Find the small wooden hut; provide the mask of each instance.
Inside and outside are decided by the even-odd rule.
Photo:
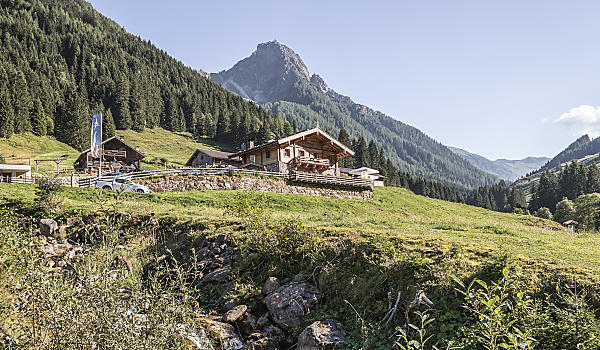
[[[577,221],[573,220],[568,220],[563,223],[563,225],[567,227],[567,228],[570,233],[574,233],[575,229],[575,227],[578,223]]]

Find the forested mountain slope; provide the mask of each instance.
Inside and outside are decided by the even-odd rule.
[[[600,138],[592,139],[586,134],[575,141],[549,161],[545,165],[541,167],[540,171],[549,170],[557,170],[560,165],[575,160],[579,160],[587,156],[596,154],[600,152]]]
[[[553,173],[556,177],[568,165],[575,161],[580,166],[588,166],[600,164],[600,137],[592,140],[588,135],[584,135],[576,140],[541,167],[540,169],[531,173],[526,176],[519,179],[515,182],[515,186],[523,190],[527,193],[531,192],[532,186],[538,184],[542,175],[546,172]]]
[[[8,137],[12,134],[30,131],[38,135],[53,135],[58,139],[80,150],[88,146],[90,113],[104,113],[104,138],[113,135],[115,129],[132,129],[137,131],[158,126],[174,131],[188,131],[200,136],[207,136],[221,142],[237,145],[250,138],[272,138],[293,131],[291,123],[275,118],[262,108],[222,88],[207,78],[205,73],[187,67],[147,41],[128,33],[121,26],[97,12],[89,3],[81,0],[0,0],[0,137]]]
[[[340,129],[345,129],[352,138],[364,137],[367,141],[373,140],[399,169],[412,175],[432,179],[457,186],[471,188],[494,182],[496,177],[478,169],[443,145],[416,129],[371,108],[353,102],[349,97],[341,95],[329,88],[322,78],[315,74],[311,75],[299,55],[289,48],[276,41],[258,44],[257,50],[248,57],[240,61],[229,70],[211,74],[211,78],[222,86],[247,98],[262,104],[274,114],[296,122],[300,128],[312,127],[318,122],[321,127],[337,134]]]

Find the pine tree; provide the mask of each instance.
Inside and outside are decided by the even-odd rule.
[[[600,193],[600,170],[596,164],[593,164],[589,166],[587,176],[586,189],[586,193]]]
[[[355,162],[354,166],[358,167],[356,168],[368,166],[369,158],[370,158],[367,144],[364,138],[361,136],[354,144],[355,158]]]
[[[107,108],[102,116],[102,139],[105,140],[115,135],[115,125],[111,110]]]
[[[57,139],[70,145],[79,150],[82,150],[89,145],[90,116],[87,103],[84,97],[84,93],[79,89],[72,88],[66,97],[66,101],[65,106],[61,108],[57,117],[58,119],[56,125],[55,132]]]
[[[0,63],[0,137],[5,138],[9,138],[13,134],[14,130],[14,112],[11,101],[11,97],[8,84],[8,76],[1,61]]]
[[[9,87],[11,95],[11,101],[13,109],[14,123],[14,132],[22,132],[31,131],[30,112],[32,109],[32,102],[28,91],[27,82],[22,71],[18,70],[11,66],[9,66],[8,73],[9,83]]]
[[[39,99],[35,99],[31,113],[31,119],[32,131],[35,135],[40,136],[45,136],[47,133],[47,122],[44,110],[41,102]]]
[[[122,130],[127,129],[131,129],[133,123],[131,118],[129,105],[130,103],[130,90],[129,83],[127,79],[124,74],[121,74],[118,79],[116,83],[115,97],[114,110],[113,108],[114,113],[115,123],[117,128]]]

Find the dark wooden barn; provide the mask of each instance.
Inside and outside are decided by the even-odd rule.
[[[145,154],[141,152],[138,147],[133,147],[117,136],[114,136],[102,142],[102,152],[103,156],[102,163],[102,172],[111,172],[118,171],[123,167],[128,166],[132,166],[136,168],[140,168],[140,160],[144,158]],[[100,159],[92,157],[89,149],[80,154],[80,155],[74,164],[75,169],[92,173],[97,173]]]

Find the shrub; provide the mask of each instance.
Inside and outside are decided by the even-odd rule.
[[[502,271],[503,277],[499,282],[488,284],[481,280],[475,279],[466,287],[459,281],[460,288],[456,290],[465,297],[464,308],[474,317],[474,323],[465,329],[469,345],[487,350],[508,349],[533,349],[535,339],[531,336],[532,332],[527,322],[521,322],[529,312],[533,300],[523,293],[523,285],[520,274],[505,267]]]
[[[535,211],[534,215],[537,217],[550,220],[552,219],[552,214],[549,209],[550,208],[544,207],[542,207]]]
[[[575,218],[575,210],[573,201],[569,200],[568,198],[564,197],[561,201],[557,203],[555,212],[554,216],[554,220],[560,223],[562,223]]]
[[[51,215],[56,213],[62,203],[62,199],[58,194],[64,189],[60,180],[61,179],[45,176],[40,178],[37,182],[36,196],[37,208],[43,215]]]

